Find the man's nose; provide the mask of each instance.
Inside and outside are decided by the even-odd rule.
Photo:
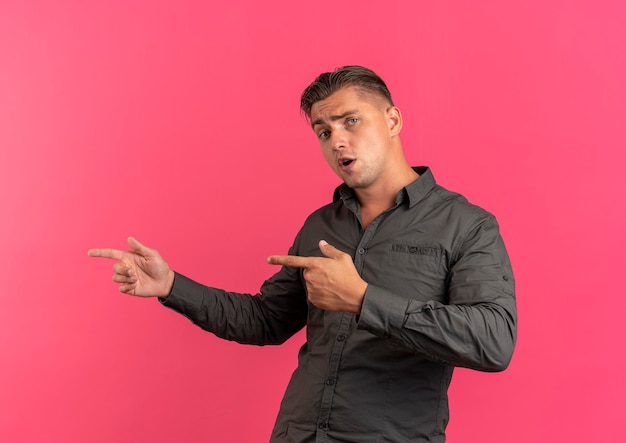
[[[345,132],[340,130],[336,130],[332,132],[331,137],[331,145],[333,149],[338,151],[346,148],[347,144],[347,140]]]

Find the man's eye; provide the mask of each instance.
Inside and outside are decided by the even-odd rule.
[[[358,123],[359,119],[357,118],[351,118],[347,120],[347,124],[350,125],[356,125],[354,124]]]
[[[329,137],[330,133],[329,131],[321,131],[318,136],[319,136],[320,139],[327,139]]]

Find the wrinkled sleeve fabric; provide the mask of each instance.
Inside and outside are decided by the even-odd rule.
[[[511,359],[516,340],[517,317],[515,295],[515,283],[509,258],[499,231],[499,226],[494,216],[488,213],[480,213],[469,222],[463,234],[459,236],[450,254],[447,287],[447,302],[435,301],[420,301],[408,294],[399,294],[370,284],[364,298],[358,326],[379,336],[387,338],[428,359],[446,364],[486,371],[501,371],[507,367]]]
[[[176,272],[173,288],[168,298],[160,300],[163,305],[178,312],[203,329],[212,333],[219,337],[244,344],[265,345],[281,344],[301,329],[306,324],[307,310],[306,298],[298,270],[283,267],[278,273],[263,283],[259,293],[254,295],[230,292],[200,284]]]

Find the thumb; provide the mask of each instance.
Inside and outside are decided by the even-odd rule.
[[[144,257],[154,255],[153,250],[144,245],[137,240],[133,237],[128,237],[128,241],[127,239],[128,244],[134,252]]]
[[[335,259],[340,257],[343,253],[343,252],[339,250],[325,241],[326,240],[320,240],[319,245],[319,247],[324,256],[328,258],[333,258]]]

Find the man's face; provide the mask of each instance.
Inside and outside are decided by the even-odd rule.
[[[354,189],[365,189],[384,179],[385,175],[389,173],[387,166],[390,153],[391,141],[394,135],[393,115],[398,109],[385,103],[383,99],[368,93],[361,93],[351,86],[339,90],[325,99],[313,104],[310,117],[313,129],[318,138],[325,159],[336,174],[349,186]]]

